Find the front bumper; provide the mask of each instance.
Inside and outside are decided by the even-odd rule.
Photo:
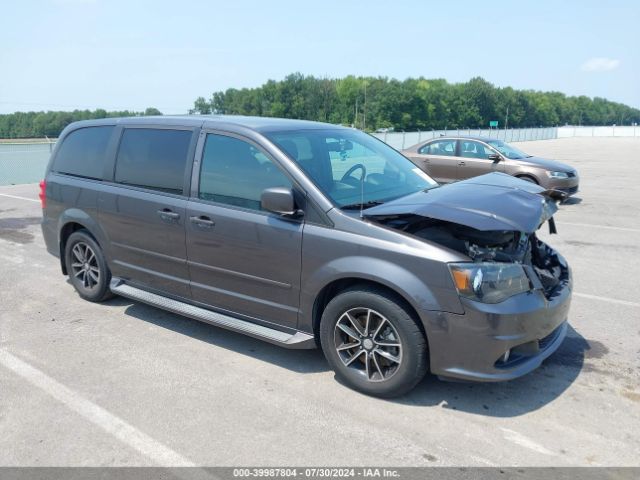
[[[548,179],[545,188],[562,191],[563,192],[570,196],[578,192],[579,190],[579,178],[576,174],[576,176],[564,179]]]
[[[567,321],[571,300],[571,277],[565,262],[566,277],[549,296],[540,289],[514,296],[498,304],[486,304],[462,298],[465,314],[440,312],[430,322],[428,330],[431,370],[436,375],[464,380],[483,381],[502,381],[517,378],[534,370],[560,346],[566,335],[568,325]],[[504,358],[508,350],[509,356]]]

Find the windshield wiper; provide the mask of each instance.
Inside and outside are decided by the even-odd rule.
[[[340,209],[347,210],[355,210],[364,209],[372,207],[383,204],[385,202],[381,201],[369,201],[362,203],[358,203],[348,204],[340,207]]]

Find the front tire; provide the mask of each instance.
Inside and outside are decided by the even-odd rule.
[[[78,293],[83,299],[93,302],[100,302],[112,297],[113,295],[109,288],[111,273],[107,265],[101,249],[97,242],[90,236],[86,230],[78,230],[70,235],[65,246],[65,257],[66,269],[72,284]]]
[[[320,327],[320,338],[323,351],[336,376],[353,389],[369,395],[388,398],[402,395],[415,387],[424,376],[427,370],[427,346],[425,336],[414,319],[400,301],[384,290],[370,287],[360,287],[346,290],[332,299],[323,312]]]

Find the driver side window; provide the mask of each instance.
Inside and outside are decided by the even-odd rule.
[[[215,134],[208,134],[203,153],[198,196],[202,199],[256,210],[261,210],[261,194],[265,189],[273,187],[281,187],[292,188],[292,183],[267,155],[251,144],[238,138]]]
[[[461,144],[460,154],[462,157],[469,158],[488,159],[489,155],[495,153],[494,151],[479,142],[473,141],[462,141]]]

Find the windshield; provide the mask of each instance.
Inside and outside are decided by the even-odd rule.
[[[503,155],[510,159],[519,159],[531,157],[531,156],[511,146],[500,140],[489,140],[488,143],[497,150]]]
[[[328,129],[326,130],[305,130],[269,133],[265,135],[279,147],[302,168],[317,186],[339,207],[345,208],[374,205],[439,185],[410,161],[395,150],[377,139],[358,130],[342,129]]]

